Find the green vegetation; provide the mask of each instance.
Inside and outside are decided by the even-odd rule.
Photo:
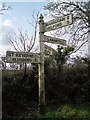
[[[16,119],[20,120],[20,118],[27,119],[31,118],[40,119],[48,118],[55,119],[59,118],[62,120],[77,120],[75,119],[82,120],[89,120],[90,118],[90,81],[88,78],[88,63],[84,61],[86,61],[86,60],[78,58],[75,60],[74,64],[69,65],[65,64],[67,54],[62,54],[66,51],[60,51],[63,49],[59,49],[58,54],[57,53],[53,56],[52,56],[45,61],[45,78],[46,98],[46,111],[45,115],[41,115],[39,114],[38,103],[38,71],[37,66],[36,64],[32,64],[32,69],[28,70],[27,68],[27,73],[25,77],[24,74],[24,70],[21,71],[17,70],[12,71],[8,70],[2,71],[3,91],[2,98],[3,96],[3,119],[5,120],[8,118],[16,120]],[[60,57],[59,58],[60,54],[63,57]],[[62,59],[62,58],[64,59],[64,63]],[[62,64],[60,64],[61,62],[62,60]]]
[[[90,106],[86,105],[82,105],[64,104],[66,105],[62,105],[54,106],[56,105],[48,106],[46,107],[46,111],[45,115],[42,115],[38,113],[38,110],[37,112],[35,108],[34,111],[32,108],[32,112],[30,111],[27,115],[27,110],[25,113],[25,111],[21,113],[20,112],[20,116],[9,116],[5,117],[5,115],[3,120],[6,118],[10,118],[9,119],[11,118],[15,120],[16,119],[21,120],[21,118],[26,119],[24,120],[30,119],[34,119],[35,117],[35,120],[44,119],[50,119],[54,120],[52,119],[58,120],[56,119],[63,120],[90,120]]]
[[[90,61],[86,58],[80,59],[82,58],[77,58],[74,62],[73,64],[69,65],[66,64],[66,60],[68,59],[68,54],[74,50],[73,46],[68,46],[65,48],[58,46],[57,52],[55,52],[53,56],[51,56],[45,60],[45,84],[46,92],[45,90],[46,98],[46,105],[45,114],[43,115],[39,113],[38,102],[38,72],[37,65],[32,65],[32,69],[30,70],[27,69],[27,74],[26,71],[26,63],[25,66],[25,70],[20,71],[16,70],[12,71],[8,70],[2,71],[2,80],[3,82],[2,89],[3,87],[2,96],[3,104],[2,102],[3,116],[3,120],[12,119],[10,120],[32,119],[30,118],[37,119],[51,119],[56,120],[54,119],[67,120],[90,120]],[[63,34],[67,33],[71,34],[70,39],[70,43],[75,44],[76,46],[77,41],[82,40],[82,45],[78,47],[80,48],[84,44],[84,40],[85,40],[88,33],[88,28],[90,25],[90,1],[88,2],[64,2],[64,3],[60,1],[61,2],[52,3],[54,2],[49,2],[49,4],[47,4],[45,8],[51,12],[53,17],[55,16],[55,10],[56,12],[56,16],[58,15],[62,16],[63,14],[64,13],[69,14],[73,13],[73,19],[74,21],[72,26],[66,28],[64,33],[63,32],[65,30],[62,30],[58,33],[62,35]],[[21,31],[20,30],[21,35],[19,38],[24,38]],[[30,51],[32,47],[29,47],[29,51]],[[17,47],[13,44],[14,48],[16,48]],[[73,38],[78,38],[74,40],[76,41],[71,41],[75,39]],[[25,40],[27,39],[22,39]]]
[[[89,120],[90,118],[90,107],[87,106],[87,107],[84,105],[77,105],[79,106],[75,105],[65,104],[67,105],[61,105],[57,107],[55,106],[51,107],[53,106],[47,108],[47,111],[45,116],[40,115],[37,117],[42,118],[42,117],[49,118],[62,118],[63,119],[64,118],[68,120],[73,119],[71,120],[81,119],[79,120],[83,119],[82,120],[88,119]]]

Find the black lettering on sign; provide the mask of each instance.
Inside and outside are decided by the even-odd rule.
[[[16,58],[12,58],[12,61],[16,61]]]
[[[67,19],[69,19],[69,16],[67,16]]]

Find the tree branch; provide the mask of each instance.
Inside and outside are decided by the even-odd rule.
[[[75,50],[68,55],[71,55],[73,53],[77,52],[84,44],[88,42],[88,40],[85,41]]]
[[[6,3],[2,3],[2,5],[0,9],[0,14],[4,15],[3,14],[2,12],[10,9],[11,9],[11,6],[6,6]]]

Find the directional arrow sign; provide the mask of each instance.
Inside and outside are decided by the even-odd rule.
[[[56,52],[56,50],[48,46],[49,45],[44,44],[45,53],[45,57],[52,55],[53,55],[54,52]]]
[[[57,29],[65,26],[70,25],[73,23],[73,19],[72,14],[66,16],[60,17],[56,19],[51,20],[45,23],[45,32]]]
[[[39,61],[40,58],[38,53],[22,52],[17,52],[11,51],[7,51],[6,56],[6,62],[9,63],[39,63],[40,59]]]
[[[49,42],[50,43],[57,44],[66,45],[66,40],[53,37],[47,36],[44,35],[44,42]]]

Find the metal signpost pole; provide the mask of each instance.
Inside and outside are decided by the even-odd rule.
[[[40,47],[40,58],[39,71],[39,82],[38,80],[39,84],[39,110],[41,114],[44,114],[45,112],[45,87],[44,74],[44,22],[42,14],[41,14],[39,18],[39,33]]]

